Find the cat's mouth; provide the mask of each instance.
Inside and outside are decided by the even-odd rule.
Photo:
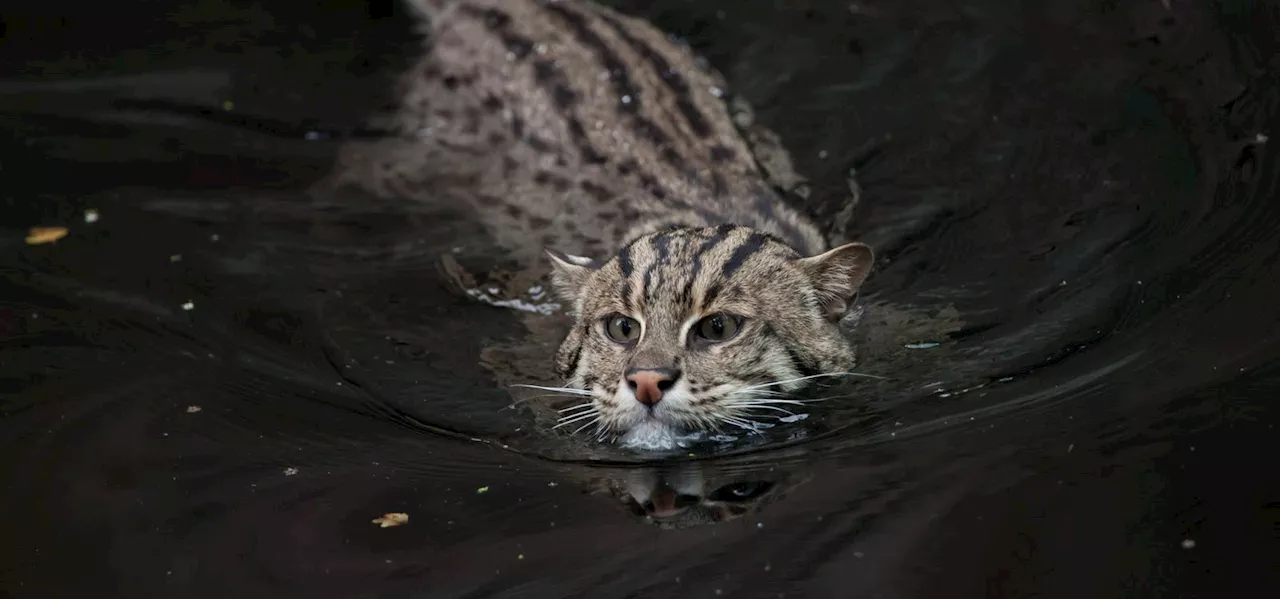
[[[629,449],[656,452],[662,452],[689,448],[715,437],[716,431],[693,425],[671,412],[659,408],[638,410],[632,414],[629,423],[617,438],[618,445]]]
[[[684,384],[678,384],[663,395],[661,401],[649,404],[637,400],[636,395],[625,388],[621,388],[615,401],[619,434],[616,441],[625,448],[647,451],[668,451],[691,447],[718,434],[716,430],[708,428],[692,417],[690,406],[698,402]]]
[[[684,384],[677,384],[661,396],[659,401],[639,402],[636,393],[621,385],[610,402],[602,402],[599,409],[606,415],[616,442],[626,448],[647,451],[669,451],[690,448],[705,442],[729,442],[747,435],[759,434],[773,427],[806,419],[808,415],[800,401],[788,398],[773,397],[760,393],[738,393],[732,385],[712,389],[716,395],[695,397]],[[721,407],[718,411],[707,407],[714,403]],[[757,387],[742,387],[746,392],[754,391]],[[777,383],[765,383],[766,388]]]
[[[625,447],[647,450],[672,450],[686,445],[692,440],[691,436],[676,425],[663,418],[657,412],[648,412],[631,425],[620,438],[620,444]]]
[[[634,391],[621,384],[615,400],[620,409],[618,413],[621,433],[618,439],[621,445],[634,449],[651,450],[671,450],[688,446],[704,434],[698,427],[690,427],[686,419],[680,415],[694,399],[682,381],[661,394],[659,402],[641,402]]]

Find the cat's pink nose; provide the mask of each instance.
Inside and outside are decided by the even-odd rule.
[[[678,372],[667,369],[631,369],[625,377],[637,400],[644,405],[651,407],[661,401],[665,392],[675,384]]]

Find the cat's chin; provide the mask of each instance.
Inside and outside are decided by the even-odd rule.
[[[702,435],[686,433],[677,429],[671,425],[655,418],[647,418],[633,426],[620,438],[619,445],[627,449],[643,451],[669,451],[687,447],[696,441]]]

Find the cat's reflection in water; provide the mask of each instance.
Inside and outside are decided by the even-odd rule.
[[[636,517],[664,529],[678,529],[731,521],[761,509],[766,505],[781,498],[786,492],[804,482],[796,472],[777,467],[755,468],[719,468],[711,463],[689,462],[680,464],[630,468],[611,472],[609,477],[596,478],[591,485],[591,493],[612,496],[628,511]]]

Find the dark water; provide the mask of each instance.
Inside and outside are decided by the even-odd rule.
[[[44,2],[6,9],[0,53],[0,202],[0,597],[1188,597],[1273,596],[1280,588],[1280,486],[1275,399],[1280,390],[1280,203],[1277,199],[1280,11],[1265,1],[1094,1],[622,3],[697,47],[784,140],[810,184],[797,192],[826,220],[840,208],[852,168],[865,188],[853,230],[882,256],[863,299],[866,381],[837,406],[772,434],[657,462],[544,432],[546,424],[502,387],[541,366],[555,342],[554,320],[461,299],[438,269],[441,254],[484,266],[485,236],[439,207],[369,201],[318,202],[307,189],[328,171],[338,144],[386,97],[390,80],[417,50],[406,14],[391,2],[227,3],[140,2],[136,10]],[[655,526],[637,501],[663,485],[679,493],[677,526]],[[29,226],[67,226],[69,235],[53,244],[27,245]],[[407,525],[381,529],[370,521],[389,511],[409,514]]]

